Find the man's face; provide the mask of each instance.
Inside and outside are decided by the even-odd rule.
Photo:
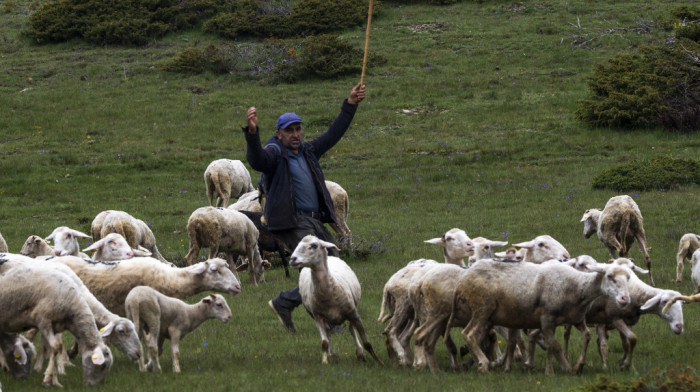
[[[281,129],[276,130],[276,136],[281,142],[283,146],[291,151],[296,154],[299,150],[301,143],[303,139],[303,131],[301,123],[291,123],[288,127]]]

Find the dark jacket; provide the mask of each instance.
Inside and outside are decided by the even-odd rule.
[[[265,206],[263,211],[269,230],[276,231],[292,229],[297,226],[296,209],[292,181],[290,173],[288,151],[275,136],[271,137],[263,149],[260,139],[260,126],[257,133],[249,134],[247,127],[243,127],[247,145],[246,159],[252,168],[263,173],[263,185],[266,197]],[[326,132],[310,142],[302,142],[301,149],[312,173],[314,183],[319,196],[319,206],[321,214],[321,221],[325,223],[337,223],[331,198],[325,184],[324,176],[318,161],[322,155],[336,144],[342,137],[349,127],[358,106],[350,104],[345,100],[338,115]]]

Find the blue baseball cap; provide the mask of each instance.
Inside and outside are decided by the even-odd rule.
[[[293,113],[284,113],[278,118],[277,125],[276,129],[283,129],[294,123],[302,123],[301,119],[297,114]]]

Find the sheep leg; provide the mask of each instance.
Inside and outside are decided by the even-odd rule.
[[[450,364],[451,368],[455,371],[459,370],[458,351],[456,345],[451,337],[451,335],[446,331],[447,338],[444,341],[448,351],[450,358]],[[437,361],[435,365],[437,369]],[[434,353],[433,358],[434,360]]]
[[[147,347],[148,357],[148,362],[146,365],[146,369],[151,372],[161,372],[161,368],[159,362],[159,350],[157,342],[158,338],[157,333],[159,332],[151,330],[148,334],[145,335],[145,343]]]
[[[507,341],[505,353],[498,359],[499,365],[505,362],[505,366],[504,368],[506,372],[510,371],[512,367],[512,363],[514,355],[515,349],[517,345],[516,339],[514,339],[514,332],[520,330],[509,329],[506,333],[506,343]]]
[[[563,352],[565,357],[568,357],[569,342],[571,331],[572,325],[567,323],[564,327],[564,331],[563,336],[564,347]]]
[[[537,329],[534,329],[527,332],[528,342],[528,348],[527,357],[523,364],[524,367],[528,369],[535,369],[535,354],[536,348],[538,344],[537,340],[541,337],[541,330]]]
[[[618,331],[619,331],[623,347],[624,354],[619,363],[622,370],[628,370],[631,365],[632,358],[632,354],[636,345],[637,339],[636,335],[632,331],[623,320],[619,319],[613,321],[613,324]]]
[[[641,251],[644,256],[645,264],[646,264],[646,268],[649,272],[648,273],[649,281],[651,286],[655,286],[652,276],[651,265],[649,254],[647,249],[645,235],[641,232],[637,232],[635,235],[636,238]]]
[[[440,371],[434,356],[434,350],[438,337],[445,332],[446,319],[444,318],[430,320],[426,323],[420,325],[416,330],[414,334],[414,344],[416,348],[420,347],[423,358],[413,365],[418,370],[422,370],[426,363],[434,374]],[[419,352],[417,348],[415,352]]]
[[[685,251],[685,249],[680,249],[677,254],[676,256],[677,264],[677,268],[676,285],[680,285],[682,279],[682,275],[684,267]]]
[[[329,364],[329,353],[333,353],[330,349],[330,341],[328,328],[327,324],[324,319],[315,314],[314,319],[318,329],[321,336],[322,350],[322,364]]]
[[[181,371],[179,361],[180,354],[179,351],[179,341],[181,336],[179,330],[175,328],[169,328],[170,342],[171,347],[172,363],[172,369],[173,373],[180,373]]]
[[[384,363],[379,359],[374,350],[371,344],[368,340],[360,317],[356,309],[353,314],[349,317],[349,322],[351,329],[354,327],[361,339],[364,349],[368,351],[375,361],[381,365]]]
[[[42,339],[49,351],[50,351],[48,365],[44,373],[44,377],[41,384],[46,387],[51,386],[56,386],[63,387],[58,381],[58,378],[56,370],[56,354],[59,348],[59,344],[61,344],[55,336],[50,322],[40,324],[38,327],[42,334]]]
[[[609,350],[607,341],[609,336],[607,330],[605,323],[596,325],[597,339],[598,351],[602,361],[604,370],[607,369],[607,358]]]
[[[406,365],[412,362],[412,360],[408,358],[410,355],[410,346],[400,339],[413,322],[414,321],[408,319],[405,311],[395,312],[395,313],[385,331],[387,351],[392,362],[394,363],[398,362],[399,365]],[[397,333],[401,328],[402,330],[401,334]],[[405,339],[406,341],[410,339],[410,335]]]
[[[585,364],[585,359],[587,351],[587,348],[591,338],[591,334],[589,330],[586,325],[585,320],[575,325],[577,326],[575,327],[581,332],[582,336],[582,346],[580,355],[576,363],[573,368],[573,370],[576,374],[580,374]]]
[[[462,331],[462,335],[473,358],[478,365],[478,371],[483,374],[488,373],[489,369],[489,360],[488,358],[481,349],[480,344],[489,329],[487,318],[482,316],[485,312],[480,309],[476,312],[473,312],[471,320]]]
[[[198,258],[199,254],[200,248],[196,241],[196,238],[190,238],[190,247],[188,252],[185,256],[185,261],[188,266],[192,265],[194,261]]]
[[[547,349],[547,357],[545,371],[545,375],[554,375],[554,371],[552,361],[552,357],[556,357],[562,369],[563,370],[571,374],[572,369],[567,360],[564,356],[560,344],[555,338],[555,332],[556,324],[548,317],[544,317],[541,323],[541,329]]]
[[[398,339],[399,343],[402,348],[404,355],[403,365],[408,365],[414,361],[414,355],[410,345],[410,341],[413,334],[418,325],[418,321],[413,318],[409,318],[402,332],[399,334]]]

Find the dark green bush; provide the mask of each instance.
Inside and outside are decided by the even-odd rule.
[[[646,377],[639,379],[622,382],[618,382],[610,379],[604,375],[597,375],[595,383],[591,383],[572,389],[572,392],[631,392],[648,391],[671,392],[690,392],[700,390],[700,378],[691,367],[682,368],[678,367],[666,370],[653,369]]]
[[[685,6],[674,9],[671,13],[674,20],[674,30],[677,38],[686,38],[698,42],[700,41],[700,9]]]
[[[596,65],[593,76],[587,81],[593,97],[580,101],[576,114],[579,119],[593,126],[623,128],[638,128],[660,126],[670,130],[695,131],[700,125],[700,63],[696,60],[700,54],[700,45],[692,41],[681,39],[677,42],[662,46],[650,46],[640,47],[637,53],[623,54],[613,57],[604,65]]]
[[[366,24],[369,0],[338,0],[334,1],[320,0],[301,0],[294,2],[283,3],[283,5],[272,6],[269,1],[261,0],[240,0],[235,5],[235,9],[230,12],[220,14],[204,23],[203,29],[208,32],[217,34],[229,38],[234,38],[240,36],[249,36],[287,38],[320,34],[343,30],[351,27]],[[373,5],[373,16],[379,12],[382,4],[376,0]]]
[[[102,45],[109,44],[142,45],[169,32],[191,29],[201,21],[218,13],[230,10],[230,6],[226,0],[150,0],[128,1],[78,0],[57,0],[52,2],[47,2],[29,17],[30,23],[27,34],[38,43],[60,42],[73,38],[82,38],[90,42]]]
[[[659,156],[648,162],[641,162],[635,161],[604,170],[594,178],[592,184],[595,189],[611,189],[617,191],[668,189],[680,185],[700,184],[700,163],[694,160],[686,160]]]

